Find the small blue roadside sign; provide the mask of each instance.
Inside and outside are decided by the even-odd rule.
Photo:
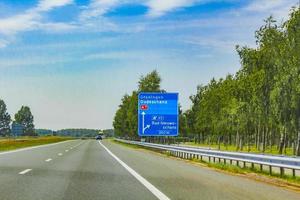
[[[138,136],[178,136],[178,126],[179,126],[178,122],[179,118],[178,116],[179,112],[178,107],[178,93],[145,93],[143,92],[138,94]]]
[[[23,125],[13,122],[12,125],[12,129],[11,130],[13,135],[15,136],[19,136],[23,135],[24,127]]]

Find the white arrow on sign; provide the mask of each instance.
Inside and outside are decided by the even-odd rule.
[[[145,131],[145,130],[151,127],[149,126],[151,125],[147,125],[145,128],[145,118],[144,120],[146,113],[144,111],[141,113],[142,115],[143,129],[143,135]]]

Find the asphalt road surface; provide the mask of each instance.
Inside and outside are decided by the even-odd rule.
[[[294,192],[278,187],[240,177],[217,172],[213,170],[196,166],[183,161],[165,157],[149,152],[126,147],[107,141],[100,142],[93,140],[76,140],[40,147],[6,153],[0,153],[0,200],[87,200],[100,199],[117,200],[122,199],[126,200],[169,199],[180,199],[184,200],[193,199],[219,199],[223,200],[232,199],[258,199],[262,200],[266,199],[277,200],[290,199],[300,199],[300,193]]]

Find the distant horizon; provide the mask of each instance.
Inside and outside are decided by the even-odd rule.
[[[0,99],[4,100],[12,119],[23,104],[30,107],[34,117],[35,127],[39,129],[59,130],[68,128],[111,129],[114,115],[123,96],[136,90],[139,78],[156,69],[162,78],[161,88],[169,92],[179,92],[179,101],[184,111],[191,106],[189,96],[195,94],[199,84],[207,84],[213,77],[218,78],[234,73],[240,68],[239,57],[235,50],[235,45],[255,47],[255,31],[264,24],[264,19],[271,15],[280,23],[288,17],[289,11],[292,7],[298,5],[299,0],[276,0],[272,1],[266,0],[189,0],[161,2],[157,0],[130,1],[126,0],[119,1],[111,0],[106,1],[92,0],[31,0],[20,2],[5,0],[0,2]]]

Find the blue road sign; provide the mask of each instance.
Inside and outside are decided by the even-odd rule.
[[[15,136],[19,136],[23,135],[24,127],[23,125],[19,124],[14,122],[13,124],[12,122],[12,127],[11,131],[12,129],[12,134]]]
[[[178,118],[179,111],[178,108],[178,93],[139,93],[138,98],[138,132],[139,136],[178,136],[178,125],[179,127]]]

